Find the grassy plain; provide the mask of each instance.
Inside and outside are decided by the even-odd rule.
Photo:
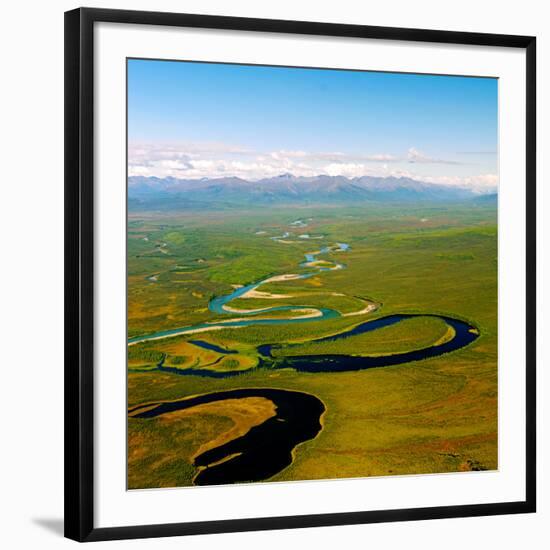
[[[324,402],[323,428],[317,437],[298,446],[293,463],[271,480],[290,480],[467,471],[497,468],[497,225],[494,205],[430,205],[420,206],[376,205],[337,208],[319,207],[272,209],[259,212],[230,210],[177,213],[130,213],[128,232],[128,337],[240,316],[236,314],[218,316],[207,309],[210,298],[233,291],[234,287],[284,273],[309,273],[313,267],[300,267],[305,255],[335,242],[348,243],[351,249],[318,256],[319,260],[345,264],[345,269],[318,272],[313,278],[263,284],[260,291],[288,296],[280,299],[241,298],[230,303],[232,308],[247,309],[285,305],[325,306],[347,314],[363,309],[370,300],[379,306],[370,314],[303,323],[228,328],[129,346],[128,401],[131,405],[241,387],[270,387],[311,392]],[[221,438],[234,437],[239,426],[252,426],[267,414],[265,407],[237,405],[235,399],[179,416],[174,413],[151,419],[129,418],[129,488],[190,485],[196,472],[191,457]],[[393,353],[420,348],[448,337],[446,325],[437,319],[422,317],[359,336],[331,342],[307,343],[310,339],[333,334],[365,320],[395,313],[440,313],[467,320],[479,328],[480,337],[468,347],[446,355],[414,363],[359,372],[309,374],[288,370],[257,369],[257,344],[302,342],[298,345],[273,351],[278,354],[341,353],[370,354]],[[236,377],[218,379],[161,372],[154,367],[164,355],[166,367],[240,370]],[[195,338],[238,352],[227,356],[189,343]],[[323,235],[323,239],[313,241],[297,237],[301,234]],[[297,219],[308,220],[305,228],[290,226]],[[284,242],[269,238],[291,232]]]
[[[377,330],[332,341],[328,340],[320,342],[306,342],[286,347],[275,348],[272,353],[274,357],[285,356],[340,354],[371,356],[382,354],[400,353],[428,347],[436,342],[442,343],[449,334],[448,327],[444,321],[438,318],[418,317],[405,320],[396,325],[381,328]]]

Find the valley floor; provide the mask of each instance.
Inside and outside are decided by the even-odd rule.
[[[178,328],[231,320],[252,309],[283,308],[266,314],[246,315],[245,319],[271,316],[278,324],[223,328],[137,343],[128,348],[128,401],[130,408],[143,404],[184,399],[196,395],[245,388],[270,388],[300,392],[317,397],[324,405],[319,434],[294,446],[291,464],[267,479],[271,481],[470,471],[497,468],[497,232],[495,206],[451,205],[416,206],[325,207],[255,211],[200,212],[180,214],[130,214],[128,246],[128,338],[137,338]],[[269,419],[274,407],[269,401],[223,400],[208,407],[149,418],[128,418],[128,467],[130,488],[184,486],[192,483],[199,469],[193,461],[206,449],[240,437]],[[440,314],[467,321],[479,330],[479,336],[467,347],[441,356],[400,365],[355,372],[299,372],[295,370],[262,368],[263,359],[257,348],[264,344],[301,343],[272,350],[275,358],[315,354],[347,354],[371,356],[411,351],[452,339],[448,326],[432,317],[419,317],[358,336],[316,343],[311,340],[333,335],[367,320],[395,313]],[[213,298],[231,294],[237,287],[268,279],[261,287],[232,301],[229,308],[241,311],[213,312],[209,306]],[[285,318],[320,309],[338,312],[338,316],[293,323],[284,322]],[[304,256],[335,243],[350,245],[344,250],[332,249],[317,258],[318,266],[304,261]],[[300,234],[324,235],[314,246]],[[270,238],[288,233],[286,244]],[[306,228],[292,225],[297,220],[308,220]],[[287,276],[309,274],[305,279]],[[339,263],[343,269],[329,269]]]

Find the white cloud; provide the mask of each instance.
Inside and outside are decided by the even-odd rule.
[[[407,159],[409,163],[418,163],[441,164],[463,164],[456,161],[440,159],[428,156],[414,147],[410,147],[407,152]]]
[[[377,155],[372,155],[366,158],[369,160],[384,162],[396,161],[400,159],[391,155],[385,154],[375,154]]]
[[[407,155],[408,161],[412,163],[417,162],[430,162],[431,159],[413,147],[412,147],[408,149]]]
[[[373,169],[364,164],[352,163],[332,163],[325,166],[323,172],[331,176],[344,176],[349,178],[367,175],[377,175]]]
[[[455,176],[427,177],[423,177],[422,180],[431,183],[437,183],[446,185],[470,188],[478,192],[492,192],[497,190],[499,182],[499,176],[496,174],[482,174],[478,175],[461,177]]]
[[[433,175],[433,166],[428,174],[423,174],[421,167],[430,164],[458,164],[451,161],[438,160],[427,155],[412,146],[405,155],[398,156],[384,152],[380,153],[351,154],[340,152],[311,152],[300,150],[255,151],[238,145],[219,143],[167,143],[161,144],[131,143],[128,150],[129,176],[142,176],[171,177],[186,179],[211,178],[232,176],[253,180],[276,176],[285,173],[308,177],[324,174],[335,176],[358,177],[366,175],[382,177],[392,176],[399,177],[407,177],[432,183],[467,187],[483,192],[493,190],[498,185],[498,176],[494,174],[486,174],[462,176],[447,173],[440,176]],[[418,169],[412,169],[413,165],[418,165]]]
[[[298,176],[313,176],[324,173],[363,175],[369,170],[365,163],[384,164],[397,162],[403,160],[388,153],[364,154],[349,154],[341,152],[309,152],[301,150],[280,150],[265,152],[256,152],[243,147],[218,143],[140,144],[129,145],[129,175],[188,178],[215,177],[230,175],[251,179],[259,179],[288,172]]]

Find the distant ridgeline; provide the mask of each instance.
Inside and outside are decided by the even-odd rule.
[[[201,208],[265,205],[312,204],[356,204],[362,202],[381,202],[404,203],[421,201],[446,202],[469,202],[489,205],[497,203],[497,193],[481,194],[462,187],[428,183],[404,177],[379,177],[365,176],[353,178],[323,175],[312,177],[296,177],[290,174],[285,174],[256,181],[248,181],[237,177],[190,179],[165,178],[134,176],[128,178],[128,202],[130,210]]]

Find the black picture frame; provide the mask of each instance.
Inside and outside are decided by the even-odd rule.
[[[536,512],[536,373],[535,368],[536,300],[536,218],[535,197],[536,175],[536,37],[309,22],[86,8],[65,12],[65,536],[78,541],[91,541],[325,526]],[[94,279],[93,134],[94,26],[97,22],[203,28],[408,41],[432,43],[492,46],[524,49],[526,53],[526,172],[527,197],[526,334],[527,342],[526,365],[526,497],[524,501],[405,509],[198,522],[101,528],[94,528],[93,412],[94,394],[93,360],[94,356]]]

